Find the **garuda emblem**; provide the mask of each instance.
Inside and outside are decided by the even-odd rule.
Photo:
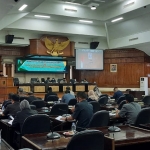
[[[53,56],[63,55],[61,54],[63,54],[62,50],[63,50],[69,45],[70,41],[71,40],[64,41],[66,42],[61,42],[59,43],[57,38],[55,42],[55,43],[50,40],[46,37],[44,43],[45,41],[45,45],[48,50],[47,49],[47,53]]]

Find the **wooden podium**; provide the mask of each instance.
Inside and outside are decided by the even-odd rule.
[[[7,100],[9,92],[10,93],[17,93],[17,86],[14,86],[13,79],[12,77],[0,77],[0,103],[1,103],[5,100]]]

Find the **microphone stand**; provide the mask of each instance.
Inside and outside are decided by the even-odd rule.
[[[55,132],[54,133],[54,128],[55,128],[63,124],[64,122],[58,125],[53,128],[52,122],[50,123],[51,125],[51,132],[47,134],[47,139],[54,140],[55,139],[59,139],[61,137],[59,133]]]

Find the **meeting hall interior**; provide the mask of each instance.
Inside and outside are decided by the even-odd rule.
[[[108,150],[149,150],[150,144],[150,43],[150,0],[0,0],[0,104],[0,149],[5,150]]]

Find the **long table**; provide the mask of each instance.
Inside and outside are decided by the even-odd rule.
[[[88,91],[93,89],[95,87],[96,83],[78,83],[74,84],[68,83],[46,83],[48,84],[42,83],[33,83],[35,84],[27,83],[22,83],[24,84],[19,84],[19,88],[21,88],[25,91],[28,92],[33,91],[35,93],[47,93],[47,91],[48,87],[52,87],[53,92],[63,92],[65,91],[67,86],[68,86],[72,89],[71,90],[75,92],[82,91],[88,92]]]
[[[143,150],[148,150],[150,145],[150,131],[134,127],[130,126],[120,126],[121,130],[120,132],[110,132],[108,131],[108,127],[94,128],[101,131],[104,133],[104,139],[105,143],[104,144],[104,149],[107,150],[132,150],[134,149],[138,150],[145,149]],[[27,148],[25,147],[31,148],[35,150],[40,150],[44,149],[55,150],[57,149],[62,150],[66,149],[68,142],[70,141],[71,137],[66,137],[63,135],[62,134],[64,132],[59,132],[61,135],[61,138],[56,140],[47,140],[46,137],[47,133],[35,134],[26,135],[22,137],[22,148]]]

